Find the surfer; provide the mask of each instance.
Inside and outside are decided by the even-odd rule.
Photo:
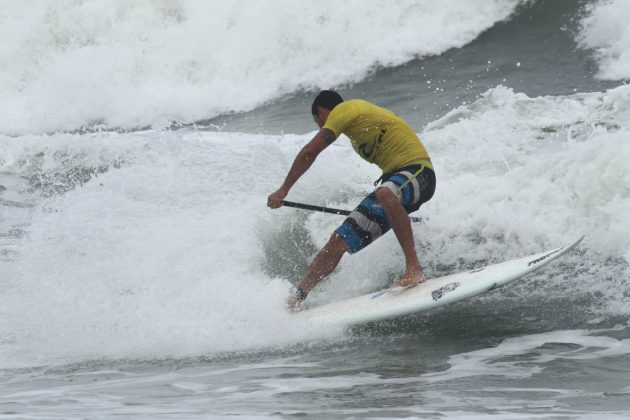
[[[287,303],[290,310],[298,310],[302,302],[314,286],[334,270],[346,252],[353,254],[364,248],[392,227],[404,254],[406,266],[403,276],[393,282],[401,287],[426,281],[416,251],[412,228],[408,214],[415,211],[434,195],[436,180],[431,160],[422,142],[410,126],[400,117],[394,113],[364,100],[354,99],[344,101],[336,91],[324,90],[319,93],[314,100],[311,108],[313,119],[320,129],[311,141],[305,145],[297,155],[281,187],[268,196],[268,207],[273,209],[281,207],[285,198],[295,183],[311,166],[319,154],[343,133],[349,138],[355,151],[364,159],[379,166],[384,174],[375,182],[376,190],[363,199],[333,234],[311,263],[302,279],[292,291]]]

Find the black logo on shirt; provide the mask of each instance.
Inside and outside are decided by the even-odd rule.
[[[362,157],[369,160],[374,149],[374,145],[372,145],[372,148],[368,150],[368,143],[362,143],[359,147],[359,151]]]
[[[360,155],[365,159],[369,161],[374,161],[375,153],[379,148],[383,138],[387,130],[388,129],[382,129],[379,133],[377,137],[373,142],[366,142],[361,144],[358,148]],[[371,143],[371,148],[368,149],[368,146]]]

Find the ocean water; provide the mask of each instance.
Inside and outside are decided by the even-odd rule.
[[[53,2],[11,2],[0,9],[0,209],[0,419],[133,418],[528,418],[590,419],[630,417],[630,88],[630,8],[626,0],[329,1],[310,4],[290,1],[63,1]],[[586,235],[579,249],[524,279],[490,293],[424,313],[347,329],[319,329],[299,323],[283,310],[286,293],[343,218],[291,209],[268,210],[265,199],[282,181],[296,153],[315,133],[309,106],[318,89],[333,87],[346,98],[359,97],[386,106],[405,117],[421,136],[435,164],[439,184],[434,198],[416,214],[424,220],[414,228],[418,251],[428,277],[436,277],[546,250]],[[341,138],[325,151],[289,194],[292,200],[351,209],[370,189],[379,172],[355,155],[347,139]],[[396,238],[390,233],[359,254],[344,257],[337,271],[308,297],[308,305],[317,305],[385,288],[404,268]]]

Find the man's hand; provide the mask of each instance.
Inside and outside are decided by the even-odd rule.
[[[275,209],[280,207],[283,205],[283,201],[285,197],[286,197],[288,193],[282,189],[280,189],[275,192],[269,195],[268,198],[268,202],[267,204],[269,208]]]
[[[321,151],[322,151],[334,141],[336,137],[334,133],[328,129],[321,129],[311,141],[302,148],[296,157],[286,178],[280,189],[268,196],[268,207],[275,209],[282,206],[284,198],[287,196],[288,192],[299,178],[307,171]]]

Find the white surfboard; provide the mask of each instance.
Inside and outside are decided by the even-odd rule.
[[[547,264],[577,246],[583,238],[583,236],[570,244],[553,250],[493,265],[429,280],[418,285],[405,287],[396,286],[377,292],[329,304],[299,312],[294,316],[323,325],[350,325],[381,320],[430,309],[488,292],[524,276]]]

